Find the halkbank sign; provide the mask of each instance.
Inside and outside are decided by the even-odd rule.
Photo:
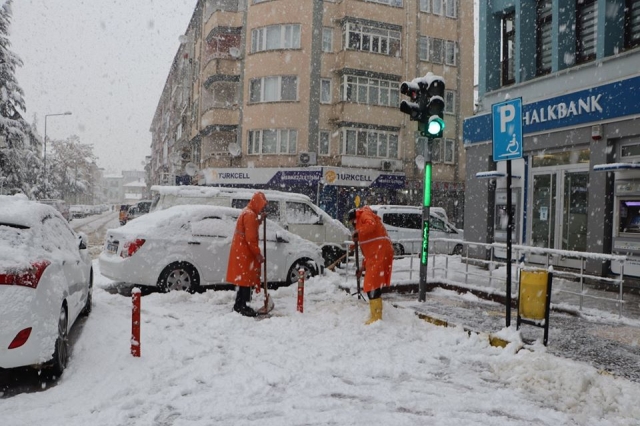
[[[595,87],[540,101],[523,105],[523,134],[528,134],[562,128],[573,127],[589,124],[595,124],[601,121],[640,114],[640,102],[637,98],[640,91],[640,77],[635,77],[630,79]],[[463,128],[464,143],[468,145],[492,140],[492,124],[491,113],[477,116],[465,118]]]

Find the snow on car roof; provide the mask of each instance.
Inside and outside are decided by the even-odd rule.
[[[255,192],[260,191],[264,193],[268,200],[283,199],[291,199],[295,197],[301,200],[311,201],[309,197],[303,194],[285,192],[274,190],[268,190],[245,188],[231,188],[200,186],[165,186],[155,185],[151,187],[151,191],[164,195],[170,195],[182,197],[212,197],[218,195],[225,195],[225,194],[249,198],[251,198]]]
[[[32,227],[42,222],[43,218],[48,215],[59,215],[58,211],[50,205],[29,200],[26,196],[20,194],[11,196],[0,195],[0,223],[8,223]]]
[[[44,233],[51,232],[49,228],[42,226],[45,217],[56,216],[66,223],[66,221],[56,209],[48,205],[28,200],[25,195],[9,196],[0,195],[0,271],[15,268],[21,268],[28,267],[32,262],[43,259],[62,260],[64,246],[58,247],[58,244],[51,243],[57,239],[51,234]]]

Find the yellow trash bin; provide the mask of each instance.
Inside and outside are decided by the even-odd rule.
[[[519,303],[519,311],[521,317],[536,320],[541,320],[545,319],[546,301],[548,278],[548,271],[521,271],[520,276]]]

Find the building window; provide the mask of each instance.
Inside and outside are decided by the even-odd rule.
[[[286,155],[292,155],[297,153],[297,130],[287,129],[268,129],[266,130],[257,130],[249,131],[248,136],[248,146],[247,153],[251,155],[261,154]]]
[[[447,164],[454,164],[455,162],[455,140],[453,139],[446,139],[444,145],[443,162]]]
[[[323,28],[322,37],[322,51],[325,52],[329,53],[333,51],[333,45],[332,47],[333,39],[333,29],[329,27],[325,27]]]
[[[542,75],[550,73],[552,68],[552,0],[538,0],[537,7],[537,30],[536,45],[537,75]]]
[[[429,60],[433,63],[441,64],[443,63],[443,59],[444,51],[443,53],[444,44],[444,40],[436,38],[430,38]]]
[[[264,77],[251,80],[250,87],[250,103],[268,102],[289,101],[297,101],[297,76],[273,76],[271,77]]]
[[[428,61],[429,55],[429,38],[425,36],[420,36],[419,38],[419,42],[418,49],[419,59],[423,61]]]
[[[389,5],[398,7],[402,7],[403,5],[403,0],[366,0],[364,1]]]
[[[443,0],[433,0],[432,7],[432,13],[435,15],[442,15],[443,13]]]
[[[252,36],[251,53],[262,51],[284,49],[300,49],[300,34],[301,28],[300,24],[291,24],[289,25],[275,25],[252,30]]]
[[[449,114],[455,114],[456,107],[455,102],[455,92],[450,90],[445,90],[445,106],[444,113]]]
[[[430,5],[432,0],[420,0],[419,5],[420,11],[422,12],[429,13],[430,11]]]
[[[632,48],[640,45],[640,0],[626,0],[625,17],[625,48]]]
[[[342,77],[341,98],[344,101],[364,104],[394,107],[399,106],[399,83],[394,81],[346,75]]]
[[[320,131],[319,133],[319,137],[318,154],[322,156],[328,156],[330,152],[330,132],[328,131]]]
[[[326,104],[331,103],[332,92],[331,89],[331,79],[321,79],[320,101],[322,103]]]
[[[502,20],[502,86],[515,83],[515,11],[504,16]]]
[[[348,49],[382,54],[390,56],[399,57],[401,52],[401,32],[388,29],[358,24],[351,22],[345,22],[343,29],[343,39],[344,45]]]
[[[445,63],[446,65],[455,66],[457,65],[456,56],[457,58],[456,51],[456,42],[452,41],[445,41]]]
[[[597,34],[597,24],[598,16],[596,0],[577,0],[576,9],[576,62],[581,63],[595,59],[596,54]]]
[[[341,133],[342,141],[342,155],[362,156],[373,158],[385,158],[398,159],[398,135],[397,133],[363,129],[343,129]]]
[[[456,18],[457,16],[457,0],[446,0],[445,11],[447,17],[452,18]]]

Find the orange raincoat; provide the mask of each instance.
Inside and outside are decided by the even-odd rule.
[[[366,271],[363,288],[366,293],[380,288],[383,286],[390,286],[393,257],[394,253],[391,241],[381,220],[368,206],[366,206],[356,211],[356,222],[355,227],[358,232],[359,245],[364,257],[363,267]]]
[[[260,223],[258,216],[267,205],[267,201],[263,192],[256,192],[238,217],[235,231],[231,246],[227,270],[226,281],[235,285],[246,287],[259,286],[261,282],[261,271],[259,259],[261,253],[259,245],[259,229]]]

